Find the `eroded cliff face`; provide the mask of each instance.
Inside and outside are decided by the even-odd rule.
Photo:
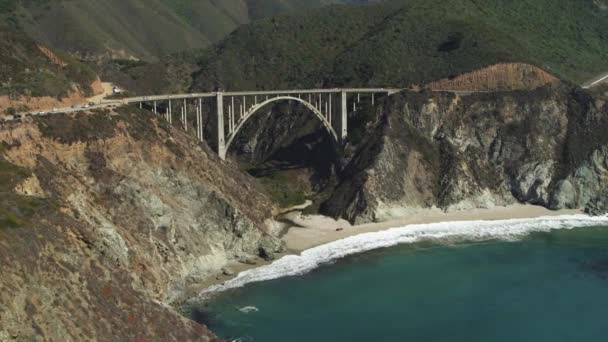
[[[229,261],[261,254],[271,255],[282,247],[269,229],[275,207],[251,179],[232,165],[219,161],[214,153],[191,137],[144,112],[120,110],[120,113],[98,112],[69,117],[60,115],[17,124],[5,125],[0,129],[2,145],[3,191],[17,199],[3,202],[0,214],[4,224],[0,228],[0,261],[3,267],[0,282],[0,338],[67,341],[72,340],[152,340],[175,341],[193,340],[210,341],[216,339],[205,327],[181,317],[167,304],[179,298],[189,287],[216,273]]]
[[[450,211],[478,207],[490,207],[520,202],[542,205],[553,209],[566,208],[583,208],[608,186],[608,107],[605,102],[592,99],[587,93],[555,85],[527,92],[482,93],[460,96],[448,93],[403,93],[392,96],[378,108],[378,120],[373,133],[368,135],[342,173],[340,183],[329,200],[322,207],[322,211],[330,215],[344,217],[354,222],[376,221],[405,216],[417,209],[434,206]]]

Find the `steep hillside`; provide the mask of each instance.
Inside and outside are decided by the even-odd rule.
[[[518,202],[541,205],[551,208],[583,208],[593,203],[608,186],[608,136],[604,133],[608,127],[608,107],[605,101],[595,100],[587,93],[561,86],[549,86],[535,90],[459,96],[449,93],[423,93],[405,92],[391,97],[378,108],[378,120],[340,175],[341,181],[322,207],[323,212],[357,222],[379,221],[407,215],[419,209],[435,206],[450,210],[490,207]]]
[[[545,85],[558,83],[559,79],[539,68],[531,65],[518,63],[501,63],[460,75],[456,77],[439,80],[423,86],[435,90],[483,91],[531,90]]]
[[[285,12],[299,12],[303,10],[319,7],[331,4],[349,4],[379,2],[384,0],[300,0],[296,1],[292,0],[246,0],[251,19],[255,20],[271,16]]]
[[[195,78],[195,89],[209,89],[219,85],[227,89],[303,88],[325,85],[333,70],[332,64],[348,47],[365,40],[367,35],[393,11],[391,7],[351,6],[332,6],[327,8],[313,10],[296,16],[282,15],[248,25],[236,31],[225,40],[202,55],[200,59],[200,71]]]
[[[365,86],[407,86],[455,76],[497,63],[508,62],[523,62],[538,66],[563,79],[578,83],[605,70],[608,41],[605,30],[608,25],[608,11],[602,10],[595,0],[524,0],[520,1],[478,0],[394,0],[387,3],[326,8],[297,15],[283,15],[251,24],[237,30],[217,46],[200,57],[200,71],[195,81],[195,89],[209,89],[219,84],[227,89],[350,85]]]
[[[102,55],[118,58],[126,58],[134,56],[140,58],[151,58],[185,49],[202,47],[220,37],[213,37],[212,33],[206,35],[187,23],[185,19],[176,13],[159,0],[112,0],[104,1],[84,0],[72,1],[50,0],[43,5],[26,3],[18,8],[15,14],[19,23],[35,40],[52,47],[78,53],[85,57],[95,57]],[[214,19],[216,24],[227,18],[213,13],[208,13],[213,15],[206,20]]]
[[[73,340],[124,341],[210,341],[216,339],[203,326],[183,318],[169,306],[194,285],[199,286],[209,276],[221,276],[222,267],[237,260],[255,260],[257,254],[269,257],[281,247],[267,223],[276,208],[257,186],[255,181],[232,166],[220,162],[212,151],[189,136],[153,118],[152,113],[120,108],[119,112],[97,112],[29,119],[22,123],[3,123],[0,127],[0,261],[2,272],[0,279],[0,340],[34,340],[67,341]]]
[[[69,56],[58,51],[52,51],[43,46],[39,45],[22,32],[16,29],[0,24],[0,108],[5,109],[4,103],[5,97],[17,98],[21,96],[41,96],[62,97],[78,91],[87,94],[91,92],[90,85],[95,79],[95,74],[89,66]]]
[[[37,41],[47,46],[77,53],[84,57],[95,58],[103,57],[120,58],[135,57],[139,59],[155,60],[164,55],[181,51],[206,47],[223,38],[237,27],[254,19],[265,17],[281,12],[320,6],[327,3],[348,2],[353,0],[250,0],[199,0],[195,1],[179,0],[107,0],[103,1],[87,0],[72,1],[68,0],[1,0],[0,10],[8,20],[21,26]]]

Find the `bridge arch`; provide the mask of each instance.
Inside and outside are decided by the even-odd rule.
[[[307,101],[295,96],[283,95],[285,96],[277,96],[270,98],[251,107],[248,110],[239,121],[234,129],[227,136],[225,147],[220,154],[221,159],[225,159],[231,145],[239,132],[246,122],[264,107],[272,103],[283,101],[294,101],[300,103],[310,110],[321,122],[325,130],[329,133],[336,143],[339,143],[338,135],[334,129],[331,123],[321,111],[319,110],[312,104]]]

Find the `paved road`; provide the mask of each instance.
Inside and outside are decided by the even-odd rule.
[[[157,95],[127,98],[114,100],[103,100],[98,103],[85,108],[84,105],[59,108],[58,109],[26,114],[22,114],[16,117],[10,115],[1,120],[5,122],[19,119],[25,116],[30,116],[51,115],[61,113],[70,113],[89,109],[104,108],[132,103],[147,102],[177,99],[184,99],[206,97],[214,97],[218,93],[193,93],[191,94]],[[312,94],[333,93],[343,91],[350,93],[384,93],[393,94],[402,91],[402,89],[384,88],[371,88],[353,89],[349,88],[345,89],[335,88],[337,89],[323,89],[268,91],[238,92],[223,92],[224,96],[248,96],[286,94]],[[594,79],[581,86],[586,89],[600,84],[608,80],[608,73]],[[460,91],[442,90],[449,92],[460,93],[463,95],[485,91]]]
[[[90,106],[80,105],[57,108],[53,110],[32,112],[25,113],[16,115],[16,116],[9,115],[2,119],[4,123],[17,120],[21,119],[25,117],[31,117],[53,115],[63,113],[71,113],[86,110],[94,109],[111,107],[112,106],[121,105],[121,101],[105,101],[100,103],[91,105]]]
[[[248,91],[222,92],[224,97],[253,96],[276,95],[303,95],[316,94],[339,93],[343,91],[350,94],[357,93],[363,94],[368,93],[384,93],[390,95],[401,91],[404,89],[390,88],[334,88],[330,89],[306,89],[284,90],[262,91]],[[217,97],[217,92],[210,92],[208,93],[169,94],[159,95],[155,95],[125,98],[117,101],[124,103],[122,104],[145,102],[188,99],[195,98],[202,98]]]
[[[593,79],[594,80],[589,81],[582,85],[582,88],[587,89],[596,86],[600,84],[608,81],[608,73],[607,73],[600,76]]]

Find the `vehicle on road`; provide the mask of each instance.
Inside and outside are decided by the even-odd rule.
[[[76,107],[76,105],[71,105],[70,108],[75,109]]]
[[[57,108],[53,108],[51,111],[51,113],[57,113],[58,111],[58,109]]]
[[[44,115],[47,113],[43,111],[41,111],[37,113],[39,114],[37,115]]]
[[[87,103],[83,105],[83,106],[81,107],[85,109],[90,107],[91,106]]]
[[[15,114],[14,116],[13,114],[13,119],[19,119],[23,116],[20,114]]]

